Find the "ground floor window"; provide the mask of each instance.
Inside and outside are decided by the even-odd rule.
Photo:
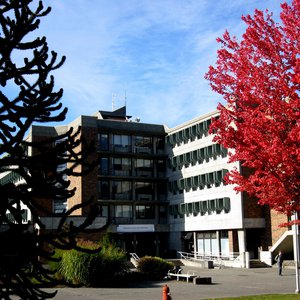
[[[99,216],[102,217],[108,217],[108,206],[106,205],[101,205],[99,209]]]
[[[130,217],[128,218],[132,217],[132,206],[128,205],[118,205],[116,206],[115,207],[115,216],[118,217]]]
[[[201,232],[197,233],[197,251],[201,256],[201,254],[206,255],[218,256],[219,254],[224,255],[228,255],[229,253],[229,248],[228,231],[220,231],[218,236],[216,231],[212,232]]]
[[[64,213],[67,209],[67,200],[54,200],[53,203],[53,210],[54,214],[59,214]]]
[[[229,255],[229,246],[228,231],[222,230],[224,231],[220,231],[220,251],[222,256],[226,256]]]
[[[198,233],[197,236],[197,245],[198,253],[208,255],[217,255],[219,251],[218,250],[218,242],[216,236],[216,232],[208,232],[204,233]]]
[[[154,206],[150,205],[137,205],[136,208],[136,218],[139,219],[155,219],[155,211]]]

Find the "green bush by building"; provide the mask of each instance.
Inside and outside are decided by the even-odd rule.
[[[88,241],[84,241],[80,243],[80,246],[89,252],[76,250],[76,249],[61,251],[61,260],[58,264],[57,271],[57,277],[64,280],[66,283],[90,286],[99,286],[107,284],[109,282],[113,281],[118,274],[126,269],[126,253],[112,243],[110,243],[106,240],[103,240],[100,244]],[[94,253],[90,253],[91,251],[95,251]]]
[[[173,268],[174,266],[172,263],[165,260],[159,257],[156,257],[146,256],[139,259],[137,268],[139,272],[143,273],[146,277],[147,279],[152,280],[162,280],[166,275],[168,271],[169,270]]]

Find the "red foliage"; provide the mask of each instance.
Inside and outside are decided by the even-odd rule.
[[[212,89],[223,96],[227,103],[226,105],[219,104],[220,117],[214,121],[210,130],[216,132],[215,140],[226,147],[233,149],[230,155],[230,161],[241,161],[242,165],[253,170],[250,176],[244,176],[236,171],[230,172],[228,181],[237,184],[236,190],[245,191],[258,197],[260,205],[266,204],[275,210],[289,215],[300,209],[300,95],[300,0],[293,0],[292,5],[282,4],[281,23],[275,23],[271,13],[256,10],[253,16],[248,15],[241,17],[248,26],[240,42],[226,31],[223,36],[217,40],[221,45],[215,67],[211,66],[205,78],[210,81]]]

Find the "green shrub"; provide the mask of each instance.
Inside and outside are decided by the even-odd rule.
[[[59,249],[55,249],[55,251],[52,257],[55,259],[53,261],[48,259],[47,264],[48,266],[50,271],[55,273],[53,277],[54,279],[59,280],[63,280],[62,276],[58,271],[60,267],[61,259],[63,252],[63,250]]]
[[[67,282],[73,284],[80,284],[88,286],[100,286],[114,279],[116,273],[120,272],[125,268],[126,258],[125,252],[120,249],[113,244],[106,244],[100,250],[95,253],[88,253],[76,250],[63,251],[62,255],[62,259],[59,265],[59,272],[66,281]],[[83,249],[94,250],[98,248],[99,244],[84,241],[79,244]]]
[[[166,275],[168,271],[174,267],[173,263],[167,261],[159,257],[156,257],[146,256],[139,259],[137,268],[140,272],[145,274],[149,280],[162,280]]]

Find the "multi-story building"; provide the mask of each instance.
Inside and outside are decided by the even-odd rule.
[[[141,123],[138,119],[133,120],[126,113],[126,106],[112,112],[100,111],[91,116],[81,116],[69,124],[55,127],[33,126],[27,140],[34,141],[61,134],[67,131],[70,127],[81,128],[81,136],[88,142],[94,142],[98,148],[89,159],[98,161],[98,167],[85,176],[69,178],[71,182],[71,188],[76,187],[76,195],[66,201],[52,201],[49,208],[54,215],[77,204],[93,199],[99,205],[100,214],[95,223],[95,227],[109,222],[109,231],[114,233],[119,244],[128,252],[135,252],[139,255],[157,255],[165,257],[176,256],[179,250],[197,255],[230,256],[234,253],[238,255],[248,253],[250,257],[259,257],[270,264],[272,260],[271,252],[276,253],[278,248],[292,254],[291,231],[277,227],[278,222],[284,222],[286,218],[271,211],[266,207],[259,206],[256,199],[252,199],[245,193],[236,193],[231,185],[226,185],[223,179],[226,173],[234,168],[241,172],[245,172],[240,163],[228,163],[228,150],[213,141],[213,136],[208,130],[212,119],[218,116],[217,112],[210,113],[172,128],[162,125]],[[84,217],[87,212],[82,208],[73,213],[74,220]],[[55,217],[42,216],[49,219],[46,224],[56,225]],[[0,181],[8,181],[10,175],[6,174]],[[83,150],[80,144],[76,150]]]
[[[228,163],[228,150],[213,141],[213,134],[209,134],[209,128],[212,118],[216,118],[218,114],[214,112],[192,120],[169,130],[167,138],[168,150],[168,170],[169,188],[168,199],[169,203],[170,247],[188,252],[193,252],[200,256],[237,256],[242,253],[249,252],[251,257],[257,257],[259,248],[266,250],[270,242],[265,234],[266,224],[266,215],[263,207],[257,205],[257,201],[248,197],[246,193],[236,193],[231,185],[225,185],[224,177],[228,171],[234,169],[243,172],[240,163]]]
[[[63,210],[92,199],[98,203],[100,214],[96,225],[110,224],[109,230],[117,234],[119,245],[128,251],[143,254],[151,253],[157,255],[164,255],[163,251],[167,248],[166,244],[168,231],[167,218],[167,190],[165,141],[166,131],[163,125],[144,124],[139,122],[130,120],[130,116],[126,116],[126,107],[111,112],[99,111],[91,116],[80,116],[68,125],[54,127],[32,126],[28,141],[37,141],[64,133],[72,127],[76,131],[79,127],[81,136],[87,143],[95,143],[96,151],[88,158],[92,161],[98,160],[98,166],[84,176],[67,178],[71,181],[70,188],[77,188],[74,196],[67,200],[53,201],[47,209],[59,215]],[[87,207],[75,211],[72,215],[73,219],[87,215]],[[74,151],[79,153],[84,145],[80,144]],[[46,224],[53,224],[50,217]],[[96,234],[95,238],[100,238]]]

